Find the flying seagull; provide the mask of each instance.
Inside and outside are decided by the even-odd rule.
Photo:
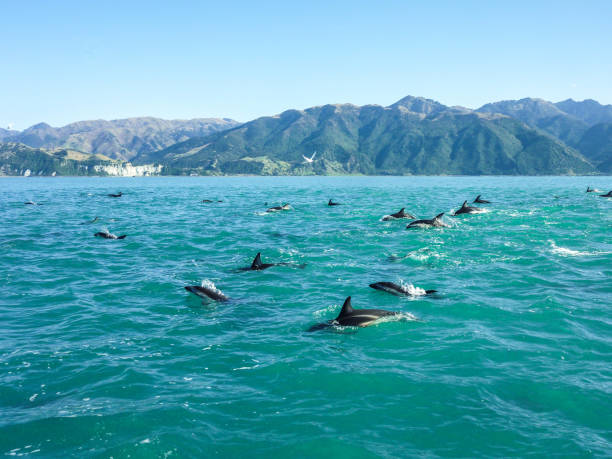
[[[317,152],[315,151],[311,157],[310,158],[303,155],[302,155],[306,163],[313,163],[314,161],[315,156]]]

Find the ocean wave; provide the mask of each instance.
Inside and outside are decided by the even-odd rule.
[[[425,289],[412,285],[414,284],[404,282],[402,279],[399,279],[399,284],[403,291],[409,295],[414,296],[422,296],[427,294]]]
[[[208,279],[203,279],[201,282],[201,287],[209,289],[221,295],[223,295],[222,291],[217,288],[213,281],[212,281]]]

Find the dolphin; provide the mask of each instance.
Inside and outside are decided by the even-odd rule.
[[[230,299],[219,290],[212,288],[195,285],[193,286],[185,286],[184,288],[188,291],[203,299],[211,299],[215,301],[225,302]]]
[[[388,215],[382,218],[384,219],[381,220],[386,221],[395,219],[399,219],[406,218],[414,219],[417,218],[410,214],[405,212],[405,208],[402,208],[401,210],[393,214]]]
[[[426,226],[437,227],[448,227],[448,225],[444,223],[441,218],[445,213],[441,213],[431,219],[426,219],[416,220],[408,224],[406,228],[408,229],[416,227],[422,227]]]
[[[483,210],[481,209],[476,207],[472,207],[467,205],[467,201],[464,201],[464,202],[462,206],[459,210],[455,211],[453,215],[467,214],[474,213],[475,213]]]
[[[395,316],[399,314],[393,311],[377,309],[353,309],[351,302],[351,296],[347,297],[339,314],[334,320],[312,326],[308,331],[314,331],[323,329],[335,325],[361,327],[367,327],[383,317]]]
[[[490,201],[482,199],[481,200],[481,195],[478,195],[473,202],[476,203],[486,204],[490,203]]]
[[[262,263],[261,258],[261,254],[262,253],[258,252],[251,265],[252,266],[240,268],[239,267],[238,271],[259,271],[275,266],[296,266],[300,268],[304,268],[305,264],[298,265],[291,263],[282,262],[278,263]]]
[[[117,236],[107,231],[101,231],[103,232],[98,232],[94,234],[95,237],[99,237],[107,239],[125,239],[127,235],[125,235]]]
[[[114,194],[111,193],[109,194],[106,196],[117,198],[122,196],[122,192],[118,192],[120,193]]]
[[[587,193],[592,192],[596,191],[588,186],[587,187],[586,193],[587,191]]]
[[[411,294],[406,288],[397,284],[390,282],[377,282],[369,285],[371,288],[387,292],[395,295],[402,296],[416,296],[421,294],[415,292]],[[424,295],[432,294],[437,292],[437,290],[424,290]]]
[[[209,199],[206,199],[202,200],[202,203],[212,203],[213,201]]]
[[[341,203],[333,202],[333,201],[331,198],[328,202],[328,206],[336,206],[341,205]]]
[[[261,254],[262,253],[258,252],[252,263],[250,267],[244,268],[242,269],[245,270],[263,270],[276,265],[269,263],[262,263],[261,258]]]
[[[266,212],[274,212],[290,210],[291,208],[292,207],[288,204],[283,204],[282,206],[278,206],[272,207],[267,209]]]
[[[40,205],[37,203],[32,201],[28,201],[23,203],[26,205]]]
[[[598,196],[605,197],[612,197],[612,190],[610,191],[606,194],[602,194]]]

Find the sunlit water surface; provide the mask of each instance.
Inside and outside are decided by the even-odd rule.
[[[612,178],[386,177],[191,178],[108,178],[0,179],[0,455],[151,457],[186,456],[300,457],[511,456],[612,456],[612,200],[585,193],[587,185],[606,191],[612,187]],[[404,312],[403,318],[362,329],[332,329],[308,333],[309,326],[335,318],[348,294],[357,308],[376,307]],[[406,230],[406,221],[381,222],[381,218],[402,208],[424,219],[445,211],[450,228]],[[436,297],[399,298],[367,287],[376,281],[390,281],[440,291]],[[203,303],[182,287],[210,281],[232,299],[227,303]],[[492,201],[486,213],[451,218],[450,211],[479,194]],[[260,250],[264,261],[302,264],[306,267],[280,266],[259,272],[236,272],[236,268],[248,265]],[[105,229],[128,237],[120,241],[95,238],[94,233]],[[288,201],[294,210],[270,215],[262,211]],[[105,195],[119,191],[125,194],[116,200]],[[344,205],[327,207],[330,197]],[[23,205],[29,199],[42,205]]]

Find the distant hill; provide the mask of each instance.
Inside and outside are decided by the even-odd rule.
[[[0,142],[3,142],[5,138],[15,135],[19,133],[19,131],[10,130],[2,128],[0,128]]]
[[[10,143],[1,143],[0,148],[0,175],[99,175],[93,166],[111,164],[112,160],[101,155],[90,155],[63,149],[59,149],[52,151],[47,151],[30,147],[22,144]]]
[[[565,112],[552,103],[541,99],[526,98],[519,100],[515,100],[503,101],[487,104],[476,110],[481,113],[499,113],[514,118],[523,122],[529,126],[541,129],[570,146],[576,146],[590,125],[585,121]]]
[[[155,118],[137,118],[109,121],[82,121],[56,129],[42,122],[21,132],[0,129],[0,150],[5,153],[0,159],[0,173],[23,174],[27,169],[39,174],[89,174],[140,175],[159,173],[177,175],[193,174],[212,175],[236,174],[269,175],[391,174],[395,175],[426,174],[480,175],[485,174],[542,175],[612,173],[612,106],[589,100],[577,102],[570,99],[556,103],[531,98],[494,102],[474,110],[462,107],[449,107],[430,99],[408,96],[387,107],[376,105],[331,104],[300,110],[288,110],[278,115],[261,117],[243,124],[227,119],[164,120]],[[305,162],[303,155],[309,157],[316,151],[314,163]]]
[[[349,104],[328,105],[301,110],[288,110],[276,116],[259,118],[232,129],[201,138],[195,138],[137,158],[138,163],[154,162],[165,164],[173,174],[188,171],[207,174],[351,174],[463,174],[468,175],[491,174],[573,174],[594,172],[593,166],[576,151],[556,139],[537,131],[514,119],[494,113],[479,113],[467,109],[447,107],[437,102],[423,98],[407,97],[388,107],[369,105],[361,107]],[[315,151],[319,152],[313,165],[305,164],[302,155],[310,155]]]
[[[596,101],[589,99],[579,102],[567,98],[567,100],[554,104],[560,109],[566,113],[579,119],[591,126],[601,123],[612,123],[612,105],[601,105]]]
[[[610,172],[609,167],[604,164],[609,158],[604,154],[612,149],[612,145],[609,138],[605,135],[598,135],[606,128],[592,129],[599,124],[612,123],[612,105],[602,105],[592,99],[579,102],[570,99],[557,103],[548,102],[541,99],[525,98],[527,99],[503,101],[487,104],[476,111],[483,113],[500,113],[517,119],[532,127],[540,129],[560,140],[567,145],[578,150],[602,172]]]
[[[598,166],[599,171],[606,173],[612,173],[612,123],[599,123],[590,128],[583,136],[578,145],[578,149],[584,152],[588,152],[590,157]]]
[[[161,174],[161,167],[149,165],[141,166],[134,166],[127,162],[112,159],[99,154],[89,154],[67,149],[43,150],[16,143],[0,143],[0,176],[88,176],[136,176],[157,175]]]
[[[45,123],[40,123],[21,131],[0,130],[0,142],[20,143],[35,148],[53,149],[58,148],[66,148],[94,154],[102,154],[114,159],[129,160],[141,154],[159,150],[193,137],[205,136],[215,132],[237,126],[239,123],[230,119],[217,119],[167,120],[149,117],[142,117],[108,121],[103,120],[83,121],[69,124],[63,127],[55,128]]]

